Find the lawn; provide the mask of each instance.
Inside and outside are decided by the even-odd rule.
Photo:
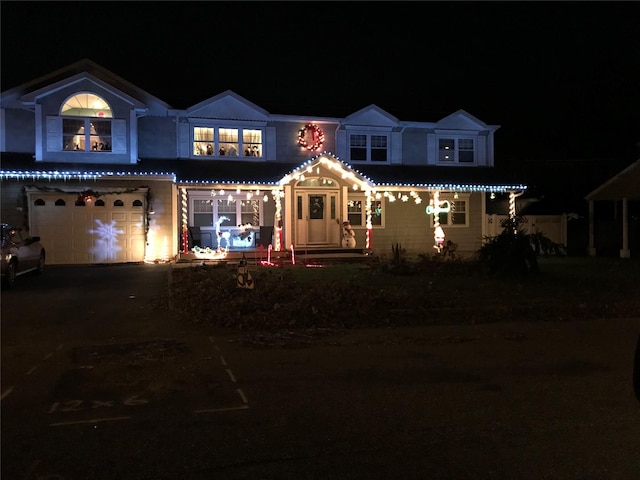
[[[495,276],[490,274],[475,261],[430,259],[407,260],[410,272],[393,273],[387,260],[373,257],[362,263],[329,263],[315,269],[301,265],[276,267],[248,266],[255,283],[253,289],[237,288],[238,266],[208,266],[194,265],[172,269],[171,298],[174,307],[188,313],[187,318],[193,323],[236,329],[251,330],[342,329],[443,324],[469,324],[511,321],[561,321],[600,318],[616,318],[637,316],[640,311],[640,262],[636,259],[549,256],[538,258],[539,272],[526,275]]]

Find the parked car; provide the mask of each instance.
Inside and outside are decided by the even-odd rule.
[[[3,289],[11,288],[14,284],[16,277],[28,273],[41,274],[45,265],[45,249],[40,242],[40,236],[30,236],[20,228],[17,228],[5,223],[1,223],[1,247],[2,251],[1,266],[1,281]]]

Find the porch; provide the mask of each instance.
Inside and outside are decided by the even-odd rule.
[[[225,263],[233,265],[239,264],[243,256],[248,264],[271,264],[278,266],[298,264],[326,263],[337,262],[351,262],[364,261],[372,257],[373,252],[364,248],[342,248],[316,247],[291,251],[290,249],[279,251],[268,250],[261,246],[256,248],[226,251],[224,256],[214,255],[198,254],[191,251],[187,253],[179,253],[177,263],[199,263],[209,265]]]

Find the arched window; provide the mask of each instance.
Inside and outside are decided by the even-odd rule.
[[[124,206],[124,202],[121,200],[116,200],[113,202],[113,206],[117,207],[121,207]]]
[[[45,205],[45,201],[42,199],[37,199],[34,201],[34,205],[37,206],[43,206]]]
[[[65,206],[66,204],[66,202],[62,199],[57,199],[55,202],[55,206]]]
[[[105,206],[105,204],[104,200],[99,199],[95,201],[94,205],[97,206]]]
[[[143,205],[141,201],[139,200],[134,200],[132,205],[138,207]]]
[[[111,152],[112,148],[112,112],[108,103],[102,98],[92,93],[79,93],[67,99],[61,109],[61,113],[63,125],[63,149],[69,151]]]

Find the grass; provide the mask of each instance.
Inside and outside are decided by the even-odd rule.
[[[405,262],[400,274],[394,274],[393,265],[383,258],[371,258],[367,263],[329,263],[320,269],[301,266],[267,267],[251,267],[250,272],[255,282],[255,289],[237,288],[237,268],[228,266],[194,266],[174,269],[171,295],[174,305],[187,313],[193,323],[219,327],[249,330],[342,329],[443,324],[468,324],[510,321],[559,321],[639,316],[640,308],[640,264],[637,259],[578,257],[542,257],[538,258],[540,273],[523,276],[491,276],[476,262],[420,258]]]

